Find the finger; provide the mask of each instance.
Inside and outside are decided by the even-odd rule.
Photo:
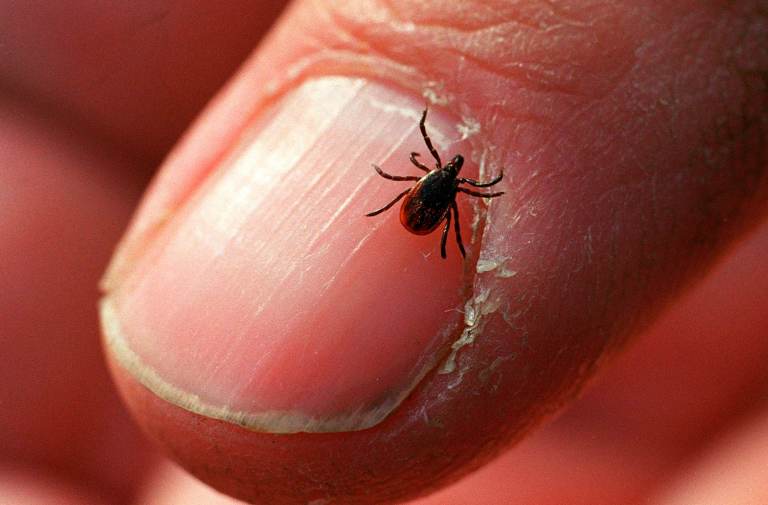
[[[692,29],[757,47],[762,33],[733,10],[700,10],[691,18],[650,2],[641,9],[644,20],[608,5],[601,24],[562,23],[579,19],[580,11],[534,9],[571,37],[561,47],[543,44],[553,39],[534,30],[519,33],[529,11],[485,11],[484,26],[507,26],[506,36],[526,37],[527,44],[460,44],[422,11],[399,7],[415,23],[406,29],[384,12],[297,4],[273,37],[168,164],[108,275],[102,322],[119,382],[140,420],[191,470],[227,492],[249,499],[380,501],[422,492],[480,463],[574,393],[605,353],[617,347],[713,258],[733,235],[758,219],[762,212],[764,95],[750,75],[736,71],[711,86],[702,84],[731,57],[733,42],[702,46]],[[394,218],[373,226],[358,218],[391,191],[365,173],[369,162],[391,163],[418,148],[421,92],[445,100],[466,119],[455,134],[457,119],[432,112],[427,123],[439,149],[465,153],[489,172],[507,166],[500,189],[508,192],[485,208],[463,202],[462,216],[476,215],[467,277],[460,277],[459,263],[430,261],[438,244],[404,233]],[[457,12],[439,12],[461,34],[477,33]],[[367,47],[391,47],[384,59],[372,61]],[[363,74],[364,79],[318,77],[329,72]],[[455,51],[467,53],[462,72],[455,72]],[[358,37],[335,37],[338,24]],[[685,58],[694,51],[704,51],[692,67]],[[318,45],[336,50],[328,61]],[[729,69],[758,63],[733,61]],[[441,82],[440,94],[429,84]]]
[[[112,153],[85,143],[81,138],[64,133],[68,126],[43,117],[4,97],[0,97],[0,216],[0,357],[0,466],[7,465],[15,472],[22,463],[36,469],[42,487],[46,484],[45,472],[70,477],[73,488],[81,487],[93,494],[127,499],[155,456],[126,416],[109,382],[98,341],[98,324],[94,307],[97,293],[94,286],[138,192],[141,181],[114,173],[130,174],[125,162]]]
[[[673,493],[678,487],[699,489],[701,470],[714,452],[720,452],[720,439],[731,440],[728,431],[741,432],[745,416],[761,416],[764,409],[765,362],[768,357],[768,315],[764,309],[768,302],[768,262],[768,222],[723,260],[702,283],[683,297],[600,375],[586,394],[571,405],[554,421],[478,472],[445,489],[412,504],[431,505],[522,503],[550,504],[573,503],[654,503],[653,498]],[[739,472],[760,472],[761,468],[741,463],[720,474],[726,482]],[[742,500],[712,499],[691,499],[686,503],[761,503],[760,499]],[[703,484],[701,496],[708,496],[710,484]]]
[[[22,97],[80,121],[79,127],[129,153],[155,160],[163,156],[202,107],[241,63],[270,26],[285,4],[282,0],[254,2],[237,1],[218,4],[214,8],[206,1],[159,1],[143,4],[120,4],[79,1],[62,4],[48,3],[32,4],[3,0],[0,8],[5,14],[0,39],[5,54],[0,60],[0,81]]]

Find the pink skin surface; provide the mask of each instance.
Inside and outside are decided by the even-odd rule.
[[[766,492],[765,480],[758,483],[756,477],[765,475],[766,407],[764,397],[766,378],[764,363],[768,354],[765,332],[768,328],[768,268],[764,260],[768,245],[768,226],[764,223],[755,234],[715,267],[709,276],[670,308],[594,380],[589,390],[547,427],[536,432],[482,470],[433,495],[414,501],[414,505],[444,505],[514,503],[558,504],[665,503],[672,496],[701,489],[709,492],[726,482],[733,496],[743,496],[743,500],[711,500],[693,499],[676,503],[761,503],[760,499],[747,499]],[[734,440],[747,440],[748,435],[756,450],[741,450],[745,460],[735,461]],[[717,466],[717,470],[698,475],[700,468]]]
[[[765,454],[760,447],[768,434],[764,426],[765,406],[762,398],[765,382],[764,362],[768,353],[764,336],[768,325],[766,312],[768,272],[764,259],[768,246],[768,226],[764,225],[751,238],[714,269],[707,279],[679,301],[596,379],[588,392],[555,420],[482,469],[433,495],[413,501],[413,505],[492,505],[500,503],[572,504],[661,503],[674,499],[681,504],[699,489],[710,494],[723,485],[734,496],[744,496],[746,504],[766,491],[764,480],[758,480],[765,470]],[[158,504],[183,502],[235,504],[169,465],[165,466],[148,480],[139,504],[150,497]]]
[[[690,503],[693,492],[715,497],[728,490],[719,503],[732,503],[726,496],[743,496],[744,503],[760,503],[759,497],[765,492],[765,454],[761,441],[768,437],[762,394],[765,382],[764,362],[768,352],[764,336],[768,321],[764,308],[768,300],[768,271],[764,259],[768,246],[768,227],[764,226],[715,269],[709,277],[675,305],[597,378],[588,393],[564,411],[558,419],[532,435],[483,469],[428,497],[413,501],[413,505],[493,505],[501,503],[571,504],[650,503]],[[138,503],[152,502],[158,505],[184,503],[235,504],[168,464],[147,481]]]
[[[297,3],[174,151],[148,194],[104,283],[126,345],[157,375],[139,375],[109,341],[108,355],[118,384],[139,423],[191,472],[232,495],[266,503],[297,502],[380,503],[427,492],[473,469],[571,396],[595,368],[712,263],[718,252],[764,215],[765,71],[765,19],[747,2],[722,7],[603,4],[472,3],[429,5],[400,2],[336,8]],[[56,103],[65,122],[56,122],[42,109],[2,102],[6,188],[15,188],[0,231],[12,269],[4,270],[3,333],[2,425],[1,495],[34,500],[56,495],[61,502],[174,503],[212,502],[212,492],[164,465],[158,470],[114,403],[95,350],[94,281],[135,193],[133,165],[104,149],[105,139],[139,159],[156,157],[194,110],[187,98],[225,77],[213,70],[261,35],[240,15],[230,23],[200,23],[211,16],[168,6],[167,16],[136,16],[139,11],[70,10],[95,28],[70,32],[101,44],[56,44],[74,21],[16,23],[3,45],[13,56],[0,64],[4,85],[37,104]],[[765,230],[740,254],[657,324],[568,413],[481,472],[417,503],[681,503],[714,489],[756,498],[766,463],[759,452],[765,363]],[[418,173],[406,160],[412,148],[426,154],[414,127],[425,95],[432,102],[429,127],[445,158],[463,152],[468,176],[491,176],[504,166],[506,196],[490,205],[464,198],[460,203],[470,258],[463,266],[451,239],[448,261],[437,259],[439,236],[409,236],[397,222],[396,209],[369,221],[360,215],[383,204],[404,186],[375,176],[370,161],[394,173]],[[340,106],[339,96],[321,98],[311,84],[336,75],[365,79],[362,91],[315,129],[316,111]],[[240,418],[251,430],[215,418],[233,412],[289,411],[317,421],[302,428],[326,433],[288,433],[283,418]],[[124,32],[154,48],[195,47],[177,41],[206,39],[188,59],[173,51],[131,51]],[[383,404],[383,419],[363,432],[328,421],[355,419]],[[437,374],[460,335],[474,340],[453,355],[453,371]],[[188,407],[219,406],[204,417],[172,404],[189,395]],[[143,388],[159,377],[185,394]],[[259,150],[258,142],[276,138],[271,148]],[[43,26],[44,36],[18,26]],[[228,27],[217,45],[217,26]],[[731,437],[718,434],[743,424]]]
[[[574,393],[602,358],[637,330],[711,260],[718,246],[764,213],[763,160],[746,153],[765,141],[762,101],[749,74],[756,61],[730,52],[733,42],[757,49],[759,31],[733,11],[679,5],[673,12],[646,7],[624,12],[605,4],[579,10],[513,7],[510,12],[486,11],[488,30],[463,26],[478,39],[442,25],[462,15],[447,8],[442,20],[403,8],[386,11],[296,5],[212,110],[244,97],[240,91],[251,82],[253,105],[242,107],[242,125],[214,164],[187,168],[190,177],[208,176],[189,194],[151,196],[136,228],[151,229],[150,237],[131,235],[108,278],[102,319],[121,388],[144,424],[191,471],[222,490],[247,500],[290,503],[317,500],[348,503],[380,502],[423,492],[482,462]],[[370,159],[387,167],[398,151],[404,163],[411,144],[394,126],[393,116],[418,117],[420,92],[461,116],[470,158],[486,172],[508,166],[507,195],[479,212],[469,269],[457,277],[454,267],[425,262],[416,281],[409,269],[422,264],[430,246],[402,233],[393,215],[390,225],[356,219],[392,189],[358,168]],[[446,334],[457,309],[464,312],[464,326]],[[329,81],[322,75],[353,73],[365,79]],[[157,205],[168,210],[158,224],[147,226]],[[451,120],[435,120],[436,130],[450,132]],[[387,78],[394,92],[366,83]],[[402,18],[428,27],[416,33]],[[165,170],[180,171],[179,155]],[[158,396],[148,395],[136,379]]]
[[[109,335],[115,347],[128,347],[143,363],[124,361],[148,386],[171,401],[271,432],[332,431],[367,428],[381,420],[439,359],[439,350],[458,329],[463,301],[458,289],[461,264],[456,246],[451,243],[452,262],[439,261],[439,239],[403,233],[395,212],[378,218],[362,218],[366,212],[391,200],[404,187],[357,168],[371,158],[396,167],[399,153],[420,149],[416,121],[403,129],[404,112],[420,106],[378,86],[362,85],[346,79],[325,79],[301,87],[269,122],[248,136],[226,164],[178,213],[104,303],[105,323],[120,325]],[[350,147],[350,157],[334,154],[336,147],[325,138],[344,138]],[[365,128],[348,127],[377,113],[377,120]],[[319,93],[327,93],[316,113],[307,111]],[[401,139],[394,147],[370,138]],[[155,310],[174,298],[173,308]],[[398,111],[380,110],[379,102]],[[402,330],[402,321],[410,321],[407,331]],[[220,295],[210,299],[211,288]],[[296,125],[300,117],[308,126]],[[176,353],[163,352],[172,346]]]

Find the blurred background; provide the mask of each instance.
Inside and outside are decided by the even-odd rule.
[[[129,420],[112,387],[102,359],[96,310],[98,281],[142,193],[157,167],[198,113],[250,53],[282,9],[283,2],[263,2],[255,9],[252,2],[227,2],[222,6],[200,0],[169,2],[22,2],[0,1],[0,360],[0,504],[26,503],[24,494],[13,494],[15,481],[34,489],[40,479],[55,490],[56,502],[29,495],[30,503],[62,503],[67,491],[111,503],[130,503],[135,499],[137,486],[158,462],[158,457]]]
[[[249,54],[282,9],[282,2],[227,2],[221,5],[201,0],[178,2],[0,2],[0,455],[0,504],[50,503],[234,503],[184,475],[147,443],[123,410],[102,362],[96,309],[98,280],[150,177],[197,114]],[[696,479],[721,461],[741,476],[752,476],[755,462],[739,452],[741,438],[768,445],[768,427],[763,427],[768,395],[768,226],[763,226],[735,248],[702,283],[675,305],[625,353],[615,359],[584,396],[552,422],[490,466],[420,503],[466,504],[531,503],[605,504],[674,499],[700,489]],[[764,467],[768,469],[768,450],[764,451]]]

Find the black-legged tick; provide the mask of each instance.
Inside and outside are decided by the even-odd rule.
[[[380,176],[393,181],[418,181],[414,186],[404,191],[382,208],[365,215],[369,217],[375,216],[387,210],[404,197],[400,213],[400,221],[407,230],[415,234],[422,235],[428,234],[435,230],[444,219],[446,221],[441,240],[441,257],[446,259],[446,242],[453,214],[457,244],[462,255],[465,258],[465,251],[461,237],[458,207],[456,203],[456,192],[462,192],[476,197],[489,198],[501,196],[505,192],[485,193],[478,192],[459,186],[464,183],[481,188],[491,187],[502,180],[503,172],[491,181],[481,182],[472,179],[458,177],[464,161],[463,155],[457,154],[447,165],[442,166],[441,160],[426,131],[425,124],[427,109],[424,109],[419,125],[422,136],[427,147],[436,161],[436,168],[431,170],[417,159],[421,155],[413,151],[410,155],[410,160],[416,167],[428,173],[422,177],[412,176],[394,176],[386,173],[373,163],[373,167]]]

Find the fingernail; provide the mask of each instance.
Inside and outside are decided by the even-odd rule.
[[[440,259],[440,231],[422,237],[408,233],[398,221],[398,207],[372,218],[363,215],[382,206],[413,183],[388,181],[376,175],[370,164],[374,162],[392,174],[415,175],[422,173],[408,161],[410,151],[422,152],[422,160],[430,159],[417,128],[424,101],[363,79],[331,77],[305,82],[243,132],[233,150],[166,223],[130,269],[106,295],[101,306],[105,341],[114,358],[140,382],[164,399],[189,410],[265,432],[282,433],[360,430],[376,425],[388,416],[445,354],[461,320],[462,260],[451,234],[447,260]],[[455,123],[432,110],[426,122],[430,135],[447,160],[460,151],[460,133]],[[472,207],[461,204],[464,238],[471,237]],[[468,176],[478,175],[474,167],[465,167]]]

